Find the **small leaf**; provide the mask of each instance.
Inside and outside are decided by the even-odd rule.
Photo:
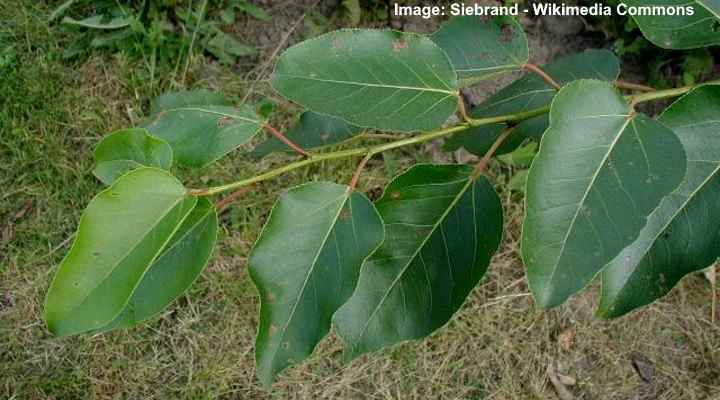
[[[172,167],[173,156],[172,149],[168,143],[161,139],[152,137],[145,129],[135,128],[115,132],[103,138],[95,150],[95,157],[96,165],[92,173],[106,185],[110,185],[120,176],[133,169],[143,166],[150,166],[168,170]]]
[[[623,97],[610,83],[588,80],[580,80],[567,85],[555,97],[550,114],[550,126],[543,136],[539,151],[532,165],[527,179],[526,214],[523,226],[521,248],[530,288],[537,303],[544,308],[556,307],[588,284],[608,263],[637,238],[648,217],[658,206],[663,198],[679,186],[686,172],[686,158],[680,141],[670,129],[642,114],[634,113]]]
[[[687,274],[701,270],[710,265],[720,256],[720,210],[717,206],[720,202],[720,122],[717,118],[720,112],[720,85],[706,85],[697,88],[672,104],[659,118],[660,122],[672,129],[679,138],[687,154],[688,162],[687,172],[681,186],[663,200],[660,207],[648,218],[648,222],[636,240],[614,259],[602,273],[602,289],[598,315],[604,318],[618,317],[649,303],[665,295]]]
[[[186,190],[168,171],[143,166],[117,179],[114,184],[96,196],[90,203],[83,214],[72,247],[60,265],[46,298],[44,317],[50,331],[57,336],[64,336],[102,328],[118,316],[126,305],[143,276],[195,205],[197,198],[185,196]]]
[[[63,24],[79,26],[81,27],[94,29],[109,30],[124,28],[130,26],[133,21],[133,17],[115,17],[106,22],[107,19],[101,15],[96,15],[80,20],[65,16],[62,21]]]
[[[498,156],[498,160],[499,159],[506,164],[513,166],[520,167],[528,167],[531,163],[537,152],[538,144],[534,142],[532,142],[520,147],[510,153]]]
[[[458,98],[456,74],[445,53],[426,36],[387,30],[338,30],[298,44],[285,51],[278,62],[271,83],[280,94],[310,110],[339,117],[354,125],[393,131],[418,131],[435,129],[442,125],[456,110]]]
[[[342,3],[343,7],[347,14],[349,26],[356,26],[360,23],[362,14],[362,10],[360,5],[359,0],[343,0]]]
[[[718,27],[720,20],[708,9],[716,11],[718,7],[713,7],[714,1],[699,1],[695,2],[683,0],[627,0],[627,6],[644,6],[668,8],[673,7],[687,8],[692,7],[694,11],[692,15],[637,15],[633,16],[644,36],[655,45],[668,49],[686,49],[710,46],[720,44],[720,31]],[[707,6],[707,9],[697,5]]]
[[[180,164],[191,167],[202,167],[218,159],[238,147],[250,141],[261,130],[262,122],[251,106],[246,104],[236,108],[228,105],[228,101],[220,95],[203,90],[201,91],[171,93],[161,96],[152,103],[150,118],[142,125],[154,135],[165,140],[172,146],[176,160]]]
[[[378,250],[363,264],[357,287],[351,298],[340,309],[333,320],[352,357],[406,340],[422,338],[444,325],[461,306],[470,292],[486,272],[491,258],[498,247],[502,236],[502,208],[498,197],[490,183],[483,177],[473,181],[471,167],[462,165],[435,165],[424,164],[414,166],[391,182],[376,205],[386,225],[386,239]]]
[[[211,255],[216,241],[218,224],[216,211],[213,204],[205,198],[200,198],[195,207],[183,222],[154,262],[149,268],[121,314],[112,322],[100,330],[105,331],[133,326],[158,314],[191,286],[203,270]]]
[[[512,17],[504,16],[489,18],[483,18],[475,16],[457,16],[452,18],[431,36],[432,40],[447,53],[457,72],[461,86],[466,86],[502,73],[520,69],[529,60],[529,52],[527,39],[521,25]]]
[[[363,129],[349,124],[341,119],[311,112],[303,112],[299,120],[286,134],[286,137],[304,149],[310,149],[329,145],[341,142],[361,133]],[[266,141],[258,145],[250,154],[253,157],[260,158],[277,151],[289,151],[288,146],[275,137],[269,137]]]
[[[293,188],[277,201],[263,230],[250,255],[249,265],[251,277],[260,292],[261,299],[260,322],[256,344],[257,373],[264,385],[270,385],[276,374],[291,364],[299,362],[309,356],[316,345],[329,331],[332,314],[350,297],[357,281],[361,263],[383,240],[382,222],[375,209],[367,198],[346,186],[328,183],[312,183]]]
[[[234,64],[237,57],[254,55],[257,52],[254,48],[243,43],[238,40],[231,35],[219,30],[207,44],[206,49],[215,56],[216,56],[221,63],[228,65]]]
[[[527,74],[499,91],[488,99],[471,110],[471,117],[476,118],[492,117],[527,111],[549,105],[557,91],[535,74]],[[593,49],[560,58],[543,68],[544,70],[562,85],[578,79],[595,79],[609,81],[617,80],[620,70],[620,61],[611,51]],[[452,136],[444,145],[444,150],[453,151],[461,147],[478,156],[484,155],[500,134],[504,127],[501,123],[474,128],[467,132]],[[520,122],[515,128],[513,132],[495,154],[504,154],[512,151],[527,139],[538,140],[548,127],[548,115],[543,115]]]

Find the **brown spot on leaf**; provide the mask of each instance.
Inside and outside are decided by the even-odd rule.
[[[341,212],[339,218],[342,220],[346,220],[351,217],[351,213],[349,209],[348,208],[344,208]]]
[[[225,117],[220,118],[217,123],[218,127],[220,128],[224,128],[224,127],[229,125],[233,122],[233,118],[225,116]]]
[[[395,52],[399,52],[403,49],[407,49],[408,48],[408,44],[406,40],[398,39],[394,41],[393,42],[393,49]]]
[[[515,35],[515,32],[512,25],[508,24],[506,24],[501,27],[500,41],[503,43],[507,43],[511,41]]]
[[[393,199],[399,199],[401,196],[400,192],[396,191],[394,192],[392,192],[390,196]]]

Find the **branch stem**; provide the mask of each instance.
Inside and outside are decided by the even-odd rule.
[[[263,128],[294,151],[301,155],[306,157],[310,157],[310,154],[297,145],[276,129],[271,125],[267,123],[263,124]]]
[[[530,63],[526,63],[521,67],[524,69],[533,73],[534,73],[540,77],[551,86],[557,90],[561,89],[561,85],[556,81],[549,75],[538,66]]]
[[[506,127],[501,133],[488,150],[483,156],[476,166],[473,172],[473,179],[476,179],[483,174],[484,174],[490,161],[497,150],[505,140],[513,131],[513,127]]]
[[[188,195],[201,197],[214,195],[267,180],[290,171],[324,161],[364,156],[369,159],[373,155],[405,146],[422,143],[458,133],[467,131],[471,128],[490,124],[505,123],[513,124],[548,112],[550,105],[536,109],[512,114],[493,117],[475,119],[453,126],[426,133],[419,134],[391,142],[369,147],[363,147],[320,154],[311,154],[308,158],[287,164],[259,175],[223,185],[201,189],[188,189]],[[631,95],[625,97],[631,104],[679,96],[684,94],[696,87],[697,85]],[[512,130],[507,128],[493,145],[492,151],[484,166],[480,164],[477,168],[483,172],[489,160],[505,138],[509,135]]]
[[[615,80],[615,86],[619,88],[638,91],[645,92],[653,92],[658,90],[655,88],[641,84],[634,83],[621,80]]]

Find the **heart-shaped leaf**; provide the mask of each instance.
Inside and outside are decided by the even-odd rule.
[[[133,128],[112,133],[101,140],[95,150],[95,159],[96,163],[93,174],[106,185],[110,185],[120,176],[133,169],[143,166],[150,166],[168,170],[172,167],[173,157],[172,149],[168,143],[161,139],[151,136],[145,129]]]
[[[528,62],[529,54],[527,39],[521,25],[512,17],[506,16],[487,18],[472,16],[457,16],[452,18],[431,36],[432,40],[447,53],[457,73],[461,85],[466,86],[495,75],[519,69]]]
[[[256,343],[257,374],[265,385],[272,383],[275,375],[292,363],[301,361],[310,355],[316,345],[329,331],[332,315],[350,296],[355,287],[362,262],[383,240],[382,222],[371,202],[364,196],[343,185],[327,183],[310,183],[292,189],[277,201],[263,230],[251,253],[249,261],[250,274],[261,295],[260,323]]]
[[[663,200],[660,207],[648,218],[648,222],[635,242],[618,255],[603,272],[601,298],[598,314],[602,317],[609,318],[617,317],[649,303],[667,294],[683,276],[711,265],[720,255],[720,180],[720,122],[717,118],[720,113],[720,85],[706,85],[693,90],[664,111],[659,120],[674,131],[682,143],[688,158],[686,176],[681,186]]]
[[[306,150],[329,145],[341,142],[361,133],[363,129],[349,124],[342,119],[308,111],[302,113],[299,120],[285,135],[289,140]],[[273,136],[257,146],[250,154],[251,157],[260,158],[274,152],[283,151],[290,151],[288,146]]]
[[[474,118],[493,117],[532,110],[549,105],[557,91],[535,74],[526,74],[472,109],[470,114]],[[559,83],[563,85],[578,79],[595,79],[609,81],[617,80],[620,70],[620,61],[611,51],[592,49],[560,58],[544,67],[545,71]],[[444,149],[450,152],[462,147],[470,152],[480,156],[484,155],[503,130],[504,123],[477,127],[452,137],[445,142]],[[496,154],[504,154],[512,151],[527,139],[539,140],[548,125],[548,115],[541,115],[521,122],[516,125],[513,132],[498,150]]]
[[[588,80],[580,80],[567,85],[555,96],[550,113],[550,126],[543,136],[539,151],[533,162],[527,179],[526,208],[521,247],[530,288],[538,304],[545,308],[559,305],[590,282],[598,272],[638,237],[650,214],[657,208],[664,197],[679,186],[686,172],[686,157],[680,141],[670,129],[642,114],[635,113],[622,96],[610,83]]]
[[[222,96],[206,91],[172,93],[161,96],[152,103],[150,118],[142,125],[154,135],[165,140],[172,146],[176,161],[180,164],[191,167],[202,167],[218,159],[238,147],[250,141],[261,130],[262,122],[251,106],[246,104],[239,107],[230,106]]]
[[[102,328],[116,318],[124,308],[149,267],[196,204],[196,197],[186,197],[186,189],[168,171],[142,166],[122,176],[111,186],[96,196],[89,204],[81,218],[72,247],[61,263],[47,295],[45,307],[45,320],[50,331],[58,337]]]
[[[498,247],[502,236],[502,208],[498,197],[490,183],[483,177],[473,180],[471,167],[463,165],[416,165],[394,179],[376,205],[386,225],[386,238],[381,247],[363,264],[357,287],[351,298],[337,312],[334,322],[338,332],[348,346],[352,357],[406,340],[425,337],[446,323],[461,306],[470,292],[486,272],[491,258]]]
[[[626,0],[627,5],[632,6],[657,7],[666,9],[671,7],[684,9],[691,7],[693,11],[693,15],[662,15],[657,13],[649,15],[637,15],[633,16],[644,36],[654,44],[660,47],[668,49],[686,49],[710,46],[720,44],[720,31],[718,27],[720,23],[716,15],[708,10],[718,10],[713,1],[659,0]]]
[[[446,54],[431,40],[425,36],[388,30],[339,30],[305,41],[290,48],[283,53],[276,66],[271,83],[280,94],[312,111],[339,117],[356,126],[395,131],[408,131],[429,130],[440,127],[457,109],[458,94],[456,74]]]
[[[182,223],[143,277],[121,314],[101,330],[106,331],[133,326],[158,314],[190,287],[193,282],[197,279],[207,263],[214,247],[217,235],[218,221],[214,205],[207,199],[201,197],[192,211]]]

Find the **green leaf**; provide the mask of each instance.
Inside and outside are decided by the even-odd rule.
[[[53,21],[63,15],[68,8],[74,4],[77,0],[66,0],[66,1],[56,8],[53,11],[50,15],[47,20],[48,23]]]
[[[286,137],[304,149],[310,149],[329,145],[341,142],[361,133],[363,129],[349,124],[341,119],[311,112],[303,112],[299,120],[286,134]],[[289,151],[288,146],[275,137],[269,137],[266,141],[258,145],[249,155],[253,157],[260,158],[274,152],[282,151],[286,152]]]
[[[452,18],[431,36],[432,40],[447,53],[457,73],[461,86],[467,86],[498,74],[520,69],[529,60],[529,52],[527,39],[521,25],[512,17],[504,16],[489,18],[480,18],[476,16],[457,16]]]
[[[527,111],[549,105],[557,91],[535,74],[530,73],[510,84],[471,110],[471,117],[476,118],[492,117]],[[620,72],[620,61],[611,51],[593,49],[563,57],[544,67],[545,71],[559,83],[563,85],[578,79],[595,79],[609,81],[616,80]],[[462,147],[470,152],[480,156],[484,155],[500,134],[504,127],[501,123],[478,127],[454,136],[445,142],[444,149],[450,152]],[[512,151],[527,139],[539,140],[548,125],[548,115],[542,115],[521,122],[515,127],[513,132],[498,150],[497,154],[504,154]]]
[[[660,207],[651,215],[636,241],[620,253],[603,272],[601,298],[598,315],[605,318],[618,317],[649,303],[665,295],[686,275],[711,265],[720,255],[720,210],[717,206],[720,202],[720,121],[716,118],[720,113],[720,85],[707,85],[699,87],[678,100],[661,115],[659,120],[674,131],[682,143],[688,158],[687,173],[681,186],[663,200]]]
[[[502,208],[498,197],[490,183],[483,177],[473,180],[471,167],[463,165],[434,165],[422,164],[413,167],[392,181],[376,205],[386,225],[386,239],[378,250],[363,264],[357,288],[348,302],[342,306],[333,319],[337,330],[353,356],[372,351],[406,340],[422,338],[444,325],[461,306],[470,292],[486,272],[492,255],[498,248],[502,235]]]
[[[241,42],[231,35],[218,30],[211,40],[208,41],[206,49],[216,57],[223,64],[230,65],[234,64],[237,57],[254,55],[257,51],[252,47]]]
[[[512,166],[521,167],[528,167],[531,163],[537,153],[538,143],[532,142],[520,147],[510,153],[498,156],[498,159],[507,164]]]
[[[158,314],[190,287],[204,269],[212,253],[217,238],[218,220],[214,205],[208,199],[200,198],[195,207],[183,222],[143,277],[121,314],[112,322],[100,330],[105,331],[133,326]]]
[[[582,79],[565,86],[554,99],[550,114],[550,126],[543,136],[539,151],[531,167],[527,180],[526,215],[523,227],[521,248],[530,288],[538,304],[545,308],[557,306],[590,282],[598,272],[638,237],[648,218],[664,197],[680,185],[686,170],[686,157],[680,141],[670,129],[642,114],[634,113],[623,97],[610,83]]]
[[[191,167],[202,167],[218,159],[238,147],[249,142],[260,130],[263,124],[251,106],[245,104],[239,107],[229,106],[227,100],[220,95],[202,90],[201,91],[169,93],[161,96],[152,103],[150,118],[142,125],[154,135],[165,140],[172,146],[176,161],[180,164]]]
[[[64,336],[102,328],[120,314],[147,270],[195,205],[197,198],[185,196],[186,190],[179,181],[167,171],[143,166],[124,175],[111,186],[96,196],[90,203],[81,218],[72,247],[60,265],[46,298],[45,309],[45,320],[50,331],[57,336]]]
[[[285,97],[312,111],[339,117],[354,125],[392,131],[408,131],[431,130],[442,125],[456,110],[458,98],[456,74],[445,53],[427,37],[415,34],[386,30],[339,30],[305,41],[290,48],[280,57],[271,82],[273,87]]]
[[[260,292],[261,299],[260,322],[256,344],[257,374],[265,385],[271,384],[276,374],[291,364],[303,360],[311,354],[315,346],[329,331],[332,315],[349,297],[355,287],[362,262],[383,240],[382,222],[371,202],[365,197],[346,186],[328,183],[312,183],[293,188],[277,201],[263,230],[250,255],[249,265],[251,277]]]
[[[525,189],[528,173],[528,169],[519,171],[509,180],[507,185],[509,189],[520,192],[525,193]]]
[[[152,136],[144,129],[134,128],[115,132],[103,138],[95,150],[95,159],[96,163],[93,174],[106,185],[110,185],[120,176],[133,169],[143,166],[150,166],[168,170],[172,167],[173,155],[172,149],[166,141]]]
[[[625,2],[630,6],[644,6],[683,7],[688,6],[693,8],[694,12],[692,16],[686,15],[639,15],[633,16],[644,36],[655,45],[668,49],[686,49],[710,46],[720,44],[720,32],[718,28],[720,22],[716,16],[705,8],[713,9],[711,3],[715,1],[706,1],[666,0],[629,0]]]
[[[101,15],[96,15],[80,20],[65,16],[62,21],[63,24],[79,26],[81,27],[94,29],[109,30],[124,28],[130,26],[133,21],[133,17],[115,17],[106,22],[106,18]]]

